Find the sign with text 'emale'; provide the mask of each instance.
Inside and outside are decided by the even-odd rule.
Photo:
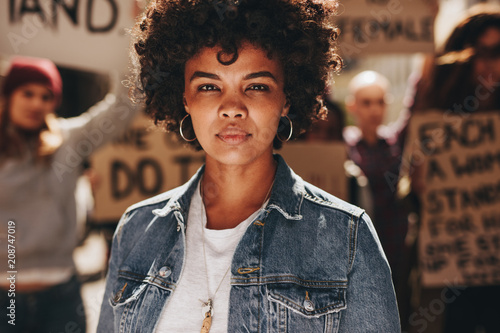
[[[333,18],[333,23],[338,26],[340,30],[339,49],[341,56],[345,58],[351,58],[368,54],[434,52],[434,22],[437,11],[436,0],[342,0],[340,4],[337,16]]]

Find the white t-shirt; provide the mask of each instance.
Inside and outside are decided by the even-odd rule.
[[[202,326],[204,315],[202,308],[203,302],[207,301],[210,295],[213,301],[213,307],[211,333],[218,333],[227,332],[230,286],[230,272],[227,272],[231,264],[235,248],[251,222],[256,218],[260,211],[259,209],[233,229],[213,230],[206,228],[206,213],[201,199],[199,185],[193,196],[189,212],[186,233],[186,261],[178,285],[163,310],[156,328],[156,333],[199,332]],[[205,245],[207,268],[205,266],[203,251],[203,233],[205,238]],[[207,290],[207,270],[209,278],[209,294]],[[217,293],[213,296],[219,286]],[[202,234],[202,224],[204,229]]]

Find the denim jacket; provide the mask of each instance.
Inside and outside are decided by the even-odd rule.
[[[400,332],[398,311],[389,266],[371,221],[364,211],[341,200],[305,182],[290,169],[279,155],[274,155],[278,163],[275,181],[268,204],[242,236],[232,259],[228,332]],[[185,233],[190,201],[204,170],[203,166],[194,177],[185,185],[132,206],[124,214],[115,232],[98,332],[154,332],[163,308],[167,305],[181,275],[185,254]]]

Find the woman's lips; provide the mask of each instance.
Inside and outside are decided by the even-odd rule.
[[[247,132],[241,129],[237,128],[227,128],[216,134],[217,137],[226,143],[231,144],[238,144],[243,142],[247,140],[252,135]]]
[[[26,118],[32,121],[41,121],[43,120],[45,115],[43,113],[39,112],[27,112],[25,116],[26,116]]]

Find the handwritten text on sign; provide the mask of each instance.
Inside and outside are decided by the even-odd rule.
[[[431,113],[414,117],[411,124],[410,144],[416,145],[421,156],[427,156],[422,161],[421,177],[425,177],[425,188],[421,196],[422,208],[419,250],[419,259],[423,274],[423,283],[427,286],[442,286],[450,282],[470,286],[500,284],[500,119],[499,112],[469,115],[465,114],[454,116],[442,113]],[[413,161],[418,164],[418,158]]]
[[[339,48],[342,56],[346,58],[355,57],[372,53],[399,53],[432,52],[434,48],[434,25],[435,13],[433,9],[434,0],[415,1],[411,0],[346,0],[341,2],[338,16],[334,18],[334,22],[340,29],[340,39]]]
[[[134,0],[86,0],[72,1],[50,0],[10,0],[0,3],[0,30],[4,32],[0,37],[0,54],[5,55],[20,55],[49,58],[59,65],[103,72],[113,70],[125,71],[128,64],[129,37],[125,33],[125,29],[132,27],[134,21],[133,12]]]
[[[121,137],[92,155],[92,166],[96,171],[102,181],[96,191],[95,196],[96,205],[94,215],[94,219],[98,222],[116,222],[130,205],[181,185],[187,181],[204,162],[204,154],[185,147],[171,135],[154,128],[152,121],[142,114],[136,119],[132,125]]]

